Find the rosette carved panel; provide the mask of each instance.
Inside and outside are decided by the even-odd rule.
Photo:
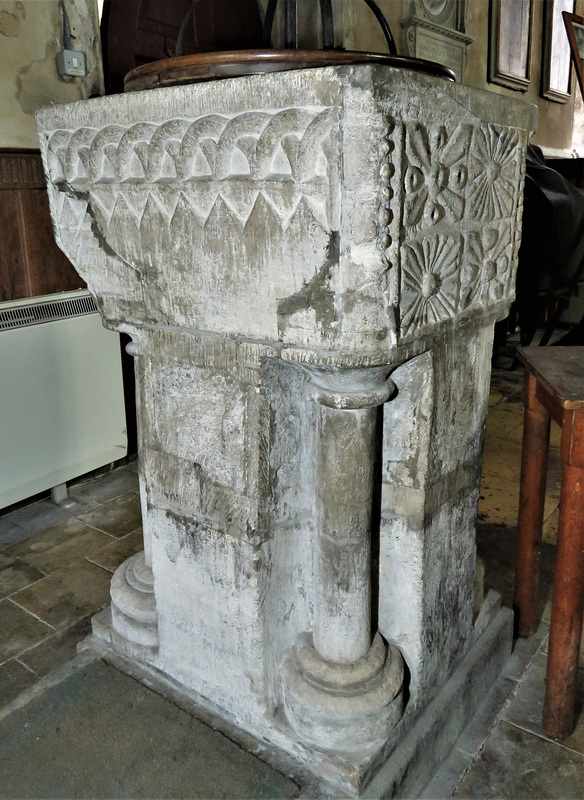
[[[437,325],[513,299],[518,244],[515,232],[522,201],[522,169],[525,145],[517,131],[493,125],[479,127],[464,123],[452,127],[444,124],[425,125],[419,122],[406,122],[402,128],[404,158],[401,187],[403,195],[402,212],[400,333],[402,338],[428,333]]]

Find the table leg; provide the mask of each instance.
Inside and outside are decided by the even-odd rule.
[[[535,628],[539,557],[542,535],[550,425],[550,416],[535,396],[536,379],[534,375],[526,372],[524,388],[524,401],[525,409],[522,454],[518,532],[514,603],[519,615],[519,636],[527,636],[532,634]]]
[[[582,634],[584,595],[584,463],[584,436],[578,441],[564,426],[562,438],[570,439],[570,448],[562,447],[564,458],[564,469],[561,492],[557,558],[553,592],[546,680],[546,690],[543,713],[543,726],[546,734],[553,738],[562,739],[567,737],[573,730],[576,686],[580,643]],[[566,463],[566,452],[568,448],[571,459],[577,461],[577,465]]]

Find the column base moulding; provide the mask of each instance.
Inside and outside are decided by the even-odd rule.
[[[93,650],[115,667],[141,681],[293,779],[308,793],[331,792],[334,796],[361,797],[376,800],[395,797],[415,798],[420,796],[452,749],[457,739],[478,712],[489,690],[496,682],[510,656],[513,638],[513,612],[507,608],[491,608],[486,618],[490,620],[485,626],[483,619],[474,643],[449,679],[417,718],[413,719],[406,713],[392,732],[389,741],[376,753],[359,753],[325,752],[303,746],[281,712],[257,725],[246,724],[198,693],[180,684],[156,668],[156,655],[138,660],[131,644],[113,631],[109,609],[105,609],[94,618],[93,634],[80,644],[79,650]]]
[[[146,564],[144,551],[141,551],[124,562],[116,571],[112,579],[110,591],[112,603],[110,612],[113,630],[122,640],[126,640],[137,651],[144,650],[145,656],[156,652],[158,648],[158,637],[157,618],[152,571]]]
[[[387,740],[391,731],[400,719],[403,711],[403,699],[402,688],[404,671],[402,657],[397,648],[386,645],[378,632],[375,637],[368,653],[356,662],[344,665],[331,663],[323,659],[314,648],[311,633],[304,633],[285,657],[282,670],[284,701],[287,718],[301,740],[312,746],[326,750],[346,752],[376,752]]]

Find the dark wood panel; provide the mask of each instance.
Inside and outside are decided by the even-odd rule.
[[[30,276],[31,288],[35,296],[84,288],[86,284],[75,270],[70,262],[58,247],[55,241],[48,203],[47,193],[45,189],[22,190],[23,217],[25,221],[28,256],[28,268]]]
[[[0,149],[0,189],[45,188],[45,181],[41,157],[39,152],[27,150],[15,150]]]
[[[19,191],[0,191],[0,222],[1,240],[0,249],[0,301],[12,300],[31,296],[26,252],[22,238],[23,222]]]
[[[0,302],[84,288],[85,284],[55,242],[49,208],[40,153],[35,151],[0,151]]]

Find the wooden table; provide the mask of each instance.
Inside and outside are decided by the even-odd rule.
[[[573,729],[575,696],[584,602],[584,347],[527,347],[518,349],[518,356],[525,366],[524,391],[525,420],[524,424],[519,516],[519,530],[515,590],[515,604],[519,614],[519,634],[526,637],[534,631],[539,556],[542,534],[550,424],[551,417],[562,427],[561,452],[563,463],[557,554],[552,603],[543,721],[544,731],[551,737],[561,739],[569,735]]]

